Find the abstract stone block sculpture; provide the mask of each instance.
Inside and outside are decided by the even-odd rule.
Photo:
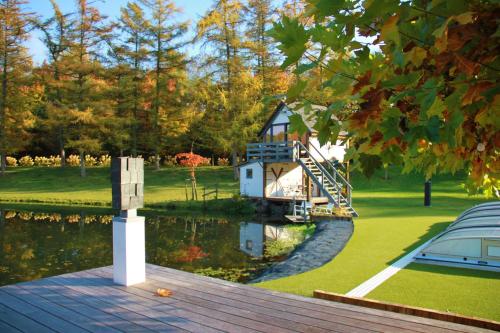
[[[121,157],[112,159],[111,171],[112,191],[112,205],[114,209],[125,210],[143,208],[144,204],[144,194],[143,190],[144,186],[144,160],[141,158]]]
[[[144,197],[143,189],[144,185],[144,162],[142,158],[120,157],[112,160],[111,170],[112,192],[112,205],[114,209],[120,210],[120,215],[113,218],[113,278],[115,283],[127,286],[145,282],[145,218],[141,216],[137,216],[137,209],[143,207]]]

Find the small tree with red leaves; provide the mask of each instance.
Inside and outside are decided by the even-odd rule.
[[[192,200],[197,199],[196,181],[195,172],[195,168],[202,164],[206,164],[207,158],[191,152],[187,153],[180,153],[175,156],[178,164],[186,167],[190,167],[191,171],[192,196]]]

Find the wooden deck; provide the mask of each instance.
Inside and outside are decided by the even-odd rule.
[[[356,306],[270,291],[152,265],[147,265],[147,282],[133,287],[118,286],[113,283],[111,266],[7,286],[0,288],[0,332],[153,332],[306,332],[482,332],[487,332],[477,328]],[[173,296],[168,298],[154,296],[154,291],[159,287],[173,290]]]

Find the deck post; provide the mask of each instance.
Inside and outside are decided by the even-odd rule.
[[[119,216],[113,217],[113,279],[115,283],[126,286],[129,286],[140,283],[145,282],[145,218],[141,216],[137,216],[137,209],[143,207],[144,164],[143,158],[136,158],[123,157],[114,159],[113,158],[111,170],[113,208],[120,211]]]

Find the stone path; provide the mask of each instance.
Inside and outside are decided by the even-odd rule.
[[[350,238],[353,232],[353,223],[350,221],[334,220],[332,221],[322,221],[317,223],[315,234],[296,248],[285,261],[277,263],[273,265],[262,273],[259,277],[249,282],[254,283],[271,280],[298,274],[317,268],[325,264],[335,257],[344,247]]]

